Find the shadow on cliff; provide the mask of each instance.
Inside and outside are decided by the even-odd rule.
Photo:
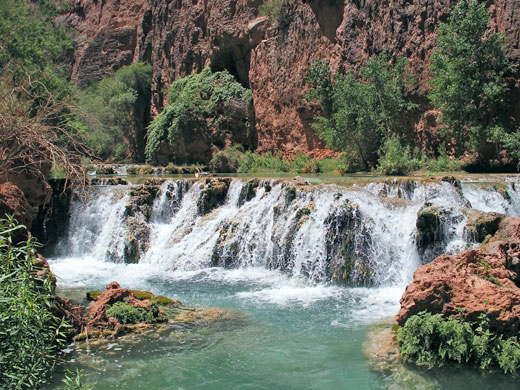
[[[336,42],[336,31],[343,22],[345,0],[305,0],[311,7],[315,15],[322,32],[331,42]]]

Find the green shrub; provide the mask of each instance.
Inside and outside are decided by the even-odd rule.
[[[156,303],[150,301],[150,310],[135,307],[132,305],[125,302],[117,302],[106,309],[106,314],[107,318],[112,317],[116,319],[119,323],[124,325],[128,324],[149,323],[154,323],[165,319],[157,314],[159,314],[159,309]]]
[[[378,168],[379,171],[386,175],[405,175],[419,168],[418,161],[412,157],[409,146],[403,146],[400,140],[397,136],[392,136],[385,141],[380,151],[380,156]]]
[[[505,339],[500,335],[493,334],[490,330],[487,316],[482,316],[477,323],[469,323],[453,318],[448,318],[440,314],[432,314],[425,312],[409,317],[404,326],[399,329],[397,338],[401,355],[404,361],[428,367],[440,366],[449,362],[466,363],[483,369],[494,368],[500,368],[504,373],[517,374],[520,369],[520,344],[515,336]]]
[[[290,163],[284,159],[280,154],[273,155],[270,151],[263,155],[261,155],[248,151],[240,161],[238,172],[241,173],[256,173],[279,172],[287,172],[291,171]]]
[[[149,126],[145,153],[147,162],[153,164],[157,164],[157,158],[156,154],[162,142],[167,142],[172,146],[183,144],[185,134],[192,134],[197,129],[204,129],[220,121],[222,112],[226,111],[233,102],[247,106],[251,105],[252,99],[251,90],[245,88],[235,80],[233,76],[226,71],[212,73],[211,69],[207,67],[201,73],[188,76],[173,82],[168,93],[168,104]],[[244,130],[248,135],[251,131],[251,125],[248,121],[244,126]]]
[[[474,151],[489,150],[497,153],[493,158],[497,157],[502,143],[509,144],[506,134],[511,100],[508,96],[511,88],[507,79],[514,71],[514,67],[503,51],[504,37],[499,33],[490,32],[490,15],[485,2],[474,0],[460,0],[452,11],[448,22],[440,25],[438,31],[438,49],[433,53],[431,66],[434,76],[430,81],[432,87],[429,97],[435,108],[441,111],[440,119],[445,128],[443,134],[446,141],[455,141],[453,145],[458,156],[469,150]],[[487,144],[495,144],[490,148],[481,148]]]
[[[443,148],[440,148],[439,154],[437,158],[433,159],[425,160],[422,164],[423,167],[431,171],[436,172],[450,172],[462,170],[461,169],[463,165],[461,161],[457,159],[449,157]]]
[[[132,156],[137,162],[140,153],[139,146],[136,139],[128,134],[137,133],[145,130],[137,128],[138,124],[134,115],[135,105],[149,100],[152,77],[152,70],[150,65],[142,63],[133,63],[104,78],[78,93],[78,106],[82,109],[74,126],[78,132],[84,134],[88,144],[94,151],[97,156],[103,159],[115,159],[120,161]]]
[[[225,173],[236,173],[238,170],[240,165],[240,161],[244,156],[244,148],[240,145],[235,145],[217,153],[209,163],[209,169],[214,172]]]
[[[68,326],[63,317],[57,314],[57,302],[54,283],[49,272],[37,277],[37,272],[42,269],[37,260],[36,248],[37,244],[30,238],[25,242],[17,244],[13,243],[13,234],[24,227],[16,225],[12,219],[0,220],[0,381],[3,385],[3,389],[36,389],[47,380],[52,372],[56,362],[55,358],[59,353],[66,340],[65,330]]]

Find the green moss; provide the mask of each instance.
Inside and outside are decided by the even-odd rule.
[[[152,298],[151,302],[155,303],[160,306],[165,306],[169,307],[170,306],[178,307],[180,304],[180,302],[179,301],[175,301],[171,299],[164,296],[156,296]]]
[[[90,291],[86,293],[86,297],[88,301],[96,301],[98,298],[102,293],[102,292],[98,290],[93,290],[95,291]]]
[[[134,290],[130,290],[136,299],[143,300],[147,299],[151,299],[155,296],[150,292],[146,291]]]

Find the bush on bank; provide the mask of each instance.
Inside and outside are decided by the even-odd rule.
[[[446,363],[455,363],[472,365],[484,369],[498,369],[507,374],[517,375],[520,371],[520,344],[516,337],[505,338],[501,335],[494,334],[490,329],[488,318],[484,314],[477,323],[470,323],[461,321],[455,318],[446,317],[441,314],[432,314],[424,311],[416,315],[412,316],[406,321],[405,325],[398,330],[397,338],[401,355],[404,361],[429,368],[436,366],[441,366]]]
[[[0,381],[3,385],[2,389],[36,389],[48,379],[52,372],[56,363],[56,358],[66,340],[65,329],[69,326],[63,317],[56,314],[57,304],[54,281],[50,272],[44,272],[36,253],[37,244],[29,237],[26,242],[13,243],[13,234],[24,227],[18,226],[12,219],[0,220]]]

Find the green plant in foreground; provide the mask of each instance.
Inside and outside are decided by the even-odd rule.
[[[150,304],[150,310],[135,307],[132,305],[125,302],[117,302],[106,309],[106,316],[115,318],[120,323],[124,325],[130,324],[147,323],[152,323],[160,321],[165,318],[158,316],[159,309],[156,303],[152,302]]]
[[[446,317],[441,314],[433,314],[425,312],[409,317],[404,326],[398,330],[397,338],[401,355],[404,361],[428,367],[440,366],[445,363],[452,362],[474,365],[483,369],[498,368],[505,373],[518,374],[520,367],[520,344],[516,337],[505,338],[501,335],[493,334],[489,327],[489,321],[485,315],[481,315],[477,323],[469,323],[453,318]]]
[[[69,370],[68,369],[63,380],[62,379],[63,386],[56,390],[93,390],[93,388],[87,384],[83,384],[82,380],[83,374],[82,370],[78,370],[74,373]]]
[[[68,326],[64,318],[55,314],[57,306],[54,283],[49,272],[40,276],[36,273],[42,269],[38,266],[36,250],[37,244],[30,238],[25,242],[13,243],[13,233],[26,228],[18,225],[11,219],[0,220],[0,381],[3,385],[2,389],[36,389],[48,379],[54,368],[58,354],[66,339],[64,332]]]

